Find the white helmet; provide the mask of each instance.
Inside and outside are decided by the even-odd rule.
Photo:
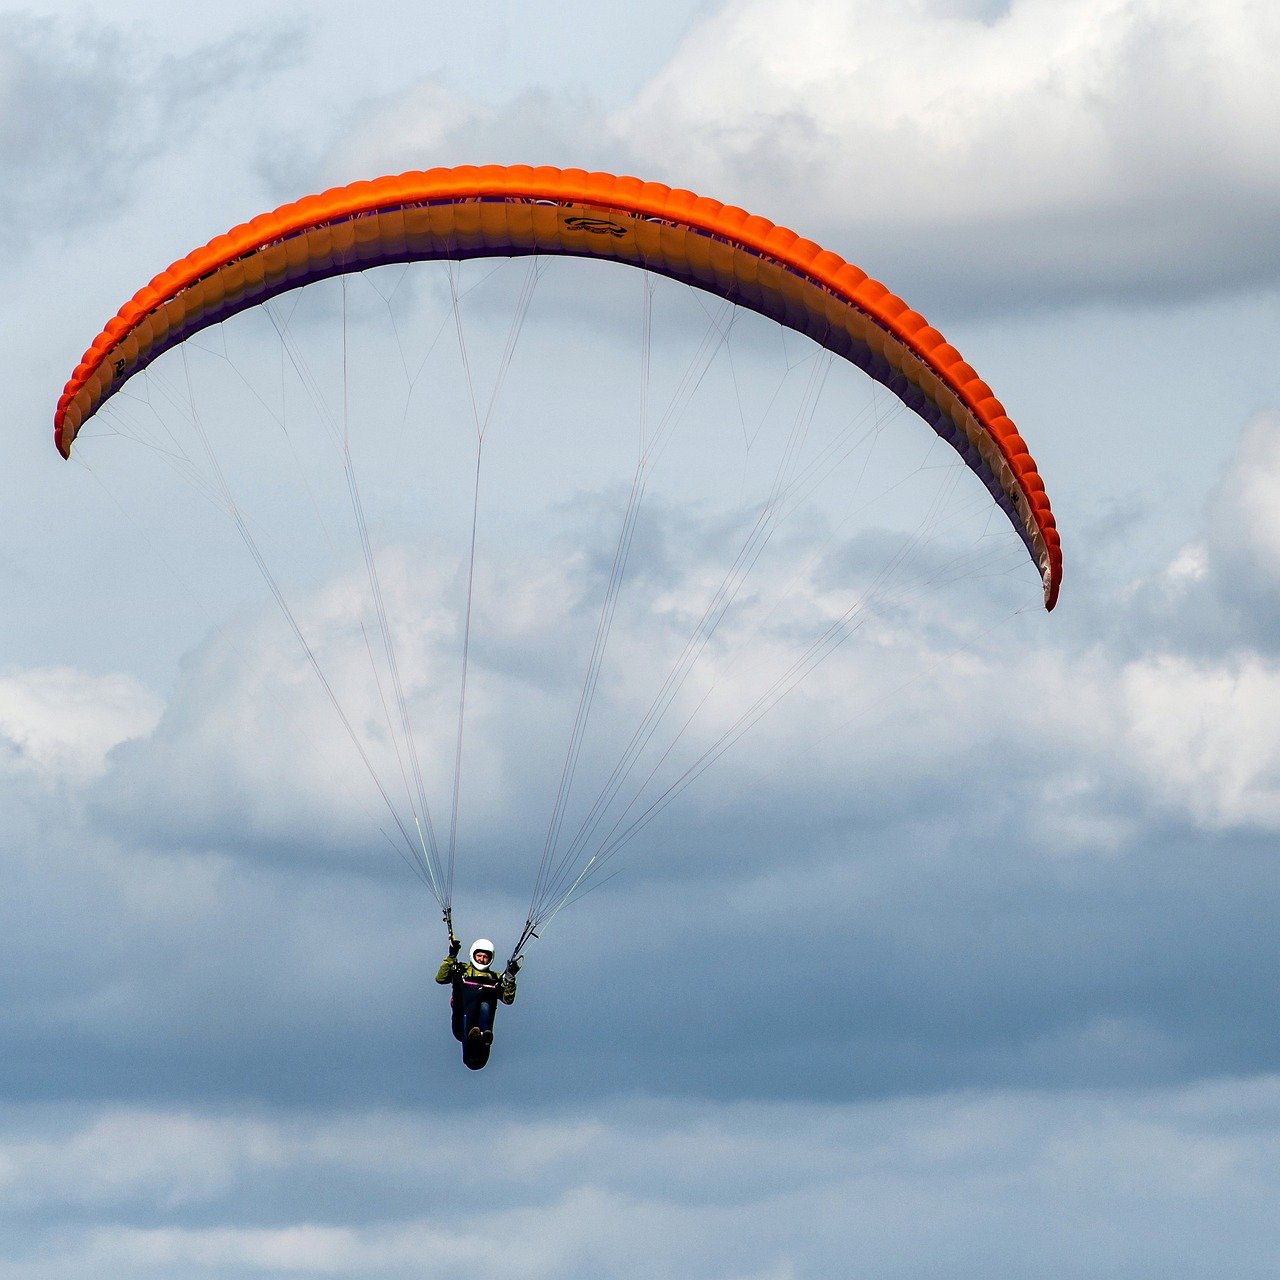
[[[477,965],[476,958],[476,954],[481,951],[490,954],[490,964],[495,954],[494,945],[490,940],[483,938],[479,938],[473,943],[470,949],[470,961],[473,966]],[[490,966],[486,965],[480,967],[488,968]]]

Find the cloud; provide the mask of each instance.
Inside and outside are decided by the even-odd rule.
[[[517,1072],[532,1099],[646,1089],[673,1073],[689,1096],[845,1098],[947,1087],[1178,1080],[1205,1070],[1251,1071],[1271,1064],[1267,1046],[1225,1020],[1258,1002],[1246,975],[1272,963],[1270,935],[1248,924],[1276,898],[1257,839],[1277,825],[1274,701],[1280,677],[1262,658],[1205,660],[1060,647],[1041,614],[982,639],[963,610],[944,622],[931,595],[880,613],[617,859],[622,877],[569,913],[537,948],[523,1001],[504,1019],[494,1073]],[[125,899],[129,937],[87,992],[78,1032],[91,1044],[126,1027],[113,1052],[121,1061],[152,1060],[138,1096],[195,1079],[213,1096],[348,1096],[354,1077],[396,1099],[411,1091],[422,1040],[442,1071],[452,1066],[442,995],[426,981],[435,958],[416,886],[370,829],[353,760],[292,636],[271,619],[244,615],[195,653],[154,735],[118,747],[94,804],[124,848],[148,845],[121,879],[152,885],[156,901]],[[468,831],[459,865],[459,928],[512,940],[537,861],[528,814],[546,812],[563,749],[526,752],[567,720],[579,683],[553,660],[593,618],[599,591],[583,585],[599,566],[571,555],[545,561],[529,553],[486,581],[476,608],[489,641],[473,670],[478,774],[467,776]],[[640,610],[620,651],[625,678],[602,694],[603,721],[631,725],[715,576],[698,555],[676,572],[659,544],[654,581],[670,612]],[[401,654],[408,693],[421,700],[458,636],[437,595],[456,587],[452,562],[387,557],[383,585],[416,625]],[[342,575],[296,605],[340,689],[354,686],[364,649],[350,650],[351,582]],[[728,983],[708,1013],[702,991],[670,981],[687,954],[710,956]],[[790,960],[812,939],[849,980],[796,989]],[[858,1064],[837,1076],[807,1075],[796,1025],[813,1026],[824,1055]],[[693,517],[674,522],[657,520],[687,547],[716,545]],[[726,650],[759,627],[761,605],[724,624]],[[825,565],[810,574],[804,608],[828,609]],[[539,607],[505,606],[513,583],[535,584]],[[438,759],[449,767],[454,710],[449,692]],[[783,667],[793,636],[765,631]],[[613,975],[602,997],[597,976],[584,994],[580,973]],[[684,696],[675,723],[699,701],[701,684]],[[542,654],[522,676],[519,657]]]
[[[10,11],[0,16],[0,228],[9,246],[25,248],[43,238],[107,221],[130,203],[139,189],[139,170],[164,153],[187,151],[214,108],[248,85],[258,86],[296,56],[296,32],[272,29],[251,39],[242,34],[180,55],[162,56],[132,29],[99,23],[75,25]]]
[[[150,129],[140,136],[129,119],[131,100],[123,36],[97,31],[93,40],[68,39],[56,24],[9,12],[0,16],[0,179],[6,194],[0,212],[6,237],[20,243],[36,233],[46,219],[61,223],[72,209],[84,208],[77,196],[86,187],[107,187],[103,193],[109,205],[124,195],[118,180],[104,184],[104,177],[147,151]]]
[[[317,591],[292,597],[291,608],[324,677],[324,685],[274,607],[225,627],[195,650],[154,733],[122,745],[112,756],[111,775],[95,793],[99,811],[130,832],[161,844],[266,850],[273,860],[289,849],[349,866],[398,868],[393,848],[368,833],[396,827],[377,790],[383,785],[410,833],[416,833],[407,798],[417,788],[363,570],[337,576]],[[469,684],[467,775],[473,838],[485,845],[508,833],[525,795],[521,761],[555,701],[569,697],[567,655],[559,630],[574,611],[573,586],[548,565],[519,558],[486,575],[475,598],[476,651]],[[377,564],[386,607],[394,627],[399,684],[412,718],[418,767],[427,781],[437,836],[447,840],[461,669],[460,590],[452,557],[395,547],[381,549]],[[325,693],[333,690],[341,715]]]
[[[638,527],[585,733],[567,836],[622,759],[627,782],[596,833],[602,841],[634,793],[628,823],[691,770],[716,762],[714,789],[726,811],[742,805],[758,822],[789,781],[774,780],[768,801],[751,791],[777,762],[835,733],[844,739],[841,770],[829,775],[819,752],[795,799],[829,814],[853,810],[875,821],[901,815],[919,803],[908,780],[924,766],[940,775],[1001,731],[1034,738],[1053,714],[1064,673],[1051,665],[1026,670],[1026,722],[993,726],[989,707],[1007,686],[1006,655],[970,659],[962,683],[941,678],[955,661],[956,632],[928,623],[940,596],[920,585],[967,564],[951,547],[915,549],[899,576],[876,577],[909,540],[906,534],[824,541],[803,528],[778,535],[764,563],[739,581],[731,573],[752,522],[696,514],[654,496]],[[375,786],[297,640],[270,608],[226,625],[194,651],[155,731],[118,747],[94,802],[119,828],[159,844],[269,850],[272,859],[291,846],[365,862],[370,822],[387,823]],[[492,873],[526,850],[556,791],[602,608],[625,495],[581,497],[556,538],[524,529],[494,546],[474,583],[464,777],[470,840],[484,850]],[[396,641],[398,669],[438,835],[448,821],[461,673],[465,563],[433,546],[380,548],[379,574]],[[318,665],[384,788],[400,804],[408,755],[392,752],[401,729],[363,574],[341,571],[321,588],[292,596],[291,607]],[[808,682],[800,679],[815,640],[837,626],[862,592],[853,641],[833,649]],[[947,710],[926,744],[905,744],[942,706]],[[773,703],[761,729],[719,761],[719,755]],[[718,626],[705,629],[708,606],[729,604]],[[1021,545],[1007,532],[1004,551],[1022,557]],[[850,765],[862,782],[850,795]]]
[[[1131,664],[1124,673],[1123,694],[1130,721],[1128,741],[1154,795],[1207,828],[1257,827],[1274,833],[1280,826],[1280,667],[1259,657],[1240,657],[1211,665],[1165,657]]]
[[[1030,296],[1161,296],[1256,284],[1258,262],[1271,258],[1261,239],[1275,205],[1280,174],[1256,127],[1276,114],[1259,73],[1280,43],[1280,22],[1246,2],[1205,9],[1193,3],[1021,0],[993,18],[964,16],[932,5],[799,4],[789,0],[745,0],[728,4],[687,37],[671,62],[615,123],[656,163],[757,200],[785,183],[791,192],[785,217],[820,229],[837,228],[874,262],[899,263],[936,293],[962,282],[984,302]],[[1215,250],[1211,230],[1234,246]]]
[[[675,1088],[691,1096],[860,1098],[953,1088],[1167,1081],[1275,1065],[1253,1028],[1263,1001],[1246,976],[1273,963],[1271,934],[1250,924],[1276,900],[1261,846],[1276,822],[1275,747],[1265,713],[1277,681],[1268,657],[1111,634],[1101,605],[1087,628],[1029,611],[991,624],[1037,593],[1024,551],[967,472],[941,465],[929,438],[889,428],[867,445],[920,481],[955,487],[980,549],[1004,536],[1017,557],[951,563],[947,542],[926,543],[860,630],[622,852],[619,878],[564,916],[538,945],[519,1006],[504,1017],[489,1079],[520,1082],[529,1101]],[[231,615],[214,604],[212,633],[192,651],[153,731],[116,746],[83,814],[103,860],[118,859],[118,932],[75,1004],[25,1009],[17,1025],[40,1068],[10,1069],[22,1096],[110,1092],[142,1102],[178,1095],[271,1100],[413,1097],[423,1062],[454,1072],[443,993],[429,983],[442,933],[434,910],[378,835],[379,802],[297,643],[270,608]],[[459,931],[511,941],[524,917],[627,494],[598,476],[601,414],[548,381],[573,345],[555,322],[510,374],[511,421],[495,421],[484,481],[512,500],[485,509],[483,561],[476,585],[457,898]],[[750,442],[755,386],[739,421],[692,401],[694,471],[675,447],[646,501],[592,725],[577,798],[589,802],[675,661],[750,526],[728,504],[777,475],[777,455]],[[390,496],[390,510],[368,511],[440,833],[449,814],[473,466],[467,393],[441,379],[421,429],[359,457],[366,496]],[[674,777],[846,607],[913,530],[894,503],[873,506],[866,525],[848,528],[818,502],[781,529],[670,710],[664,742],[697,710],[707,735],[682,739]],[[279,432],[250,430],[244,480],[251,524],[282,557],[294,610],[364,742],[384,748],[390,739],[366,653],[380,644],[365,605],[359,552],[337,555],[282,491],[300,469],[318,499],[319,446],[272,464],[264,453]],[[168,559],[193,566],[200,597],[220,598],[231,551],[188,556],[175,531],[196,529],[204,509],[165,477],[178,495],[166,519]],[[791,957],[813,942],[840,969],[834,983],[796,989]],[[672,975],[698,955],[710,957],[725,991],[712,1005]],[[555,451],[510,429],[543,403]],[[462,440],[420,459],[413,448],[447,422],[463,423]],[[256,373],[231,336],[202,355]],[[403,428],[406,406],[389,395],[372,420]],[[653,375],[655,388],[680,381],[688,350]],[[807,1072],[816,1045],[849,1071]],[[262,346],[272,396],[280,380],[277,348]],[[917,590],[944,571],[959,580],[951,593]],[[366,338],[364,312],[352,303],[351,349]],[[809,447],[829,442],[832,423],[815,417]],[[859,500],[899,493],[868,477]],[[465,296],[469,321],[485,310],[480,289]],[[796,420],[780,410],[777,444]],[[429,342],[440,316],[417,319]],[[705,403],[735,404],[723,385]],[[78,1063],[107,1064],[86,1081]]]
[[[1271,233],[1280,192],[1280,170],[1267,141],[1280,127],[1267,73],[1280,49],[1280,19],[1246,0],[1204,7],[1191,1],[1019,0],[1006,6],[786,0],[730,0],[694,25],[663,69],[619,110],[545,93],[527,94],[501,107],[480,107],[427,82],[380,104],[335,147],[333,173],[395,171],[431,163],[546,163],[627,171],[746,206],[839,250],[927,309],[996,311],[1092,300],[1129,302],[1208,296],[1276,279]]]
[[[18,674],[0,677],[0,771],[26,770],[48,779],[82,783],[102,773],[109,750],[122,742],[151,732],[160,716],[160,702],[133,678],[121,675],[93,677],[69,668],[29,669]]]
[[[1280,576],[1280,519],[1276,518],[1280,495],[1280,412],[1273,410],[1256,414],[1246,425],[1226,471],[1209,498],[1204,541],[1189,546],[1173,571],[1181,570],[1182,585],[1192,589],[1210,587],[1221,605],[1230,609],[1232,625],[1257,646],[1270,650],[1280,617],[1275,602]]]
[[[535,1280],[685,1274],[691,1269],[714,1280],[818,1275],[852,1264],[866,1276],[974,1277],[1035,1267],[1054,1280],[1094,1274],[1099,1266],[1160,1265],[1162,1274],[1192,1280],[1226,1265],[1251,1276],[1271,1248],[1267,1207],[1275,1193],[1271,1159],[1280,1112],[1273,1076],[1178,1089],[1057,1094],[1009,1091],[848,1105],[738,1105],[629,1101],[533,1114],[489,1100],[451,1119],[421,1109],[245,1117],[220,1112],[96,1109],[54,1126],[32,1114],[0,1124],[0,1161],[7,1214],[40,1244],[6,1260],[17,1280],[123,1272],[142,1277],[189,1275],[207,1269],[222,1275],[449,1276],[468,1258],[488,1271]],[[472,1211],[477,1180],[497,1202],[479,1221]]]
[[[491,163],[542,164],[611,170],[632,166],[641,150],[611,125],[608,114],[587,95],[542,88],[524,90],[500,106],[483,105],[429,80],[357,110],[319,163],[321,172],[336,182],[435,166]]]
[[[1229,555],[1233,550],[1253,573],[1271,585],[1280,579],[1280,514],[1277,510],[1277,497],[1280,492],[1280,412],[1272,411],[1255,416],[1245,427],[1230,466],[1211,499],[1210,514],[1216,546],[1220,554]]]
[[[1276,658],[1280,621],[1276,588],[1280,580],[1280,531],[1275,514],[1280,500],[1280,415],[1274,409],[1255,413],[1245,424],[1220,474],[1205,499],[1201,525],[1161,570],[1132,585],[1125,600],[1132,643],[1214,662],[1229,654],[1237,667],[1256,659],[1268,664]]]

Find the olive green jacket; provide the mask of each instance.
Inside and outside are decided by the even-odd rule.
[[[435,979],[438,984],[448,984],[456,980],[479,980],[488,979],[499,983],[498,996],[501,1002],[507,1005],[514,1004],[517,985],[515,979],[505,972],[500,975],[495,973],[492,969],[483,969],[450,956],[443,961],[438,970]]]

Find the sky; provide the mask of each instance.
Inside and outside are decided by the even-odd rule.
[[[1273,1277],[1280,1266],[1274,1218],[1280,1133],[1276,836],[1280,829],[1280,256],[1277,252],[1280,12],[1250,0],[770,0],[436,4],[120,2],[109,9],[50,2],[0,8],[0,301],[8,358],[0,472],[0,1042],[0,1280],[470,1277],[940,1280]],[[948,336],[999,395],[1035,454],[1064,538],[1062,600],[1045,615],[1033,566],[923,430],[847,369],[827,370],[812,440],[871,423],[869,436],[783,526],[677,702],[713,740],[825,622],[924,529],[912,565],[938,587],[884,590],[855,634],[620,851],[611,871],[532,945],[485,1071],[463,1070],[434,973],[445,947],[438,905],[396,852],[375,786],[224,512],[104,414],[65,463],[52,446],[52,409],[82,350],[126,298],[172,260],[254,214],[333,184],[436,165],[493,162],[596,167],[689,188],[789,225],[885,281]],[[711,302],[558,263],[537,282],[487,437],[455,898],[460,931],[511,948],[524,911],[602,596],[635,433],[599,431],[634,416],[642,360],[655,421],[716,324]],[[496,384],[526,266],[379,274],[276,313],[332,383],[337,340],[351,339],[350,391],[378,427],[358,459],[437,828],[450,817],[473,403],[445,353],[458,294],[481,403]],[[598,789],[742,536],[731,504],[766,489],[820,359],[746,316],[717,347],[651,480],[585,745],[575,804]],[[147,377],[155,402],[191,374],[245,514],[360,741],[386,743],[365,658],[360,551],[308,522],[323,500],[342,511],[341,475],[251,424],[251,400],[299,408],[272,325],[235,322]],[[404,429],[427,410],[453,437]],[[845,480],[869,500],[845,523]]]

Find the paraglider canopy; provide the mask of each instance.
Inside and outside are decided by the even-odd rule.
[[[245,223],[174,263],[131,298],[92,343],[66,385],[55,415],[55,444],[66,457],[82,425],[132,375],[190,335],[265,300],[319,279],[395,262],[536,254],[602,258],[643,268],[694,285],[795,329],[864,369],[922,417],[979,476],[1019,532],[1040,572],[1046,609],[1056,603],[1062,572],[1060,542],[1044,486],[1025,443],[986,383],[936,329],[888,289],[836,254],[744,210],[657,183],[581,170],[490,165],[440,168],[352,184],[289,204]]]

